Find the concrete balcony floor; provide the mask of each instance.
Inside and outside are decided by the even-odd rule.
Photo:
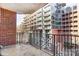
[[[34,47],[28,44],[24,45],[26,44],[15,44],[17,45],[13,45],[5,47],[1,50],[1,54],[4,56],[48,56],[50,55],[42,51],[41,50]]]

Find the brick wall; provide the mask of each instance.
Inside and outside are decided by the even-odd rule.
[[[16,44],[16,13],[12,11],[1,8],[0,9],[0,45],[9,45]]]

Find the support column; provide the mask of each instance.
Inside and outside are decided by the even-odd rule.
[[[42,43],[41,47],[44,48],[46,47],[46,39],[45,30],[44,21],[44,17],[42,17],[42,32],[43,30],[42,36],[41,43],[42,41],[41,45]],[[42,10],[43,12],[43,9]],[[43,13],[42,14],[43,16]]]
[[[42,41],[41,39],[42,43],[42,48],[45,48],[46,46],[46,39],[45,30],[43,30],[42,37]]]
[[[35,44],[37,44],[36,33],[36,31],[34,31],[34,36]]]
[[[17,40],[18,38],[17,42],[19,43],[19,37],[20,39],[19,34],[19,32],[17,36],[18,36]]]
[[[38,47],[40,43],[40,34],[39,36],[40,32],[39,31],[37,32],[38,38],[37,43],[38,41]]]

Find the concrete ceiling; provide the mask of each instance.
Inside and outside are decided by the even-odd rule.
[[[0,7],[10,10],[15,11],[15,12],[23,14],[23,13],[26,14],[30,14],[42,7],[48,3],[0,3]]]

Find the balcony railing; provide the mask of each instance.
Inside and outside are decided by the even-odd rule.
[[[43,49],[47,52],[51,53],[53,56],[79,56],[79,36],[77,35],[72,35],[60,34],[62,35],[54,34],[44,34],[46,35],[45,38],[41,38],[43,37],[41,35],[43,34],[37,33],[40,35],[35,37],[35,33],[31,33],[30,39],[29,39],[31,44],[36,47],[38,47],[42,50]],[[44,48],[42,47],[45,46]],[[43,40],[44,39],[46,40]],[[43,43],[44,43],[44,44],[43,45]]]

